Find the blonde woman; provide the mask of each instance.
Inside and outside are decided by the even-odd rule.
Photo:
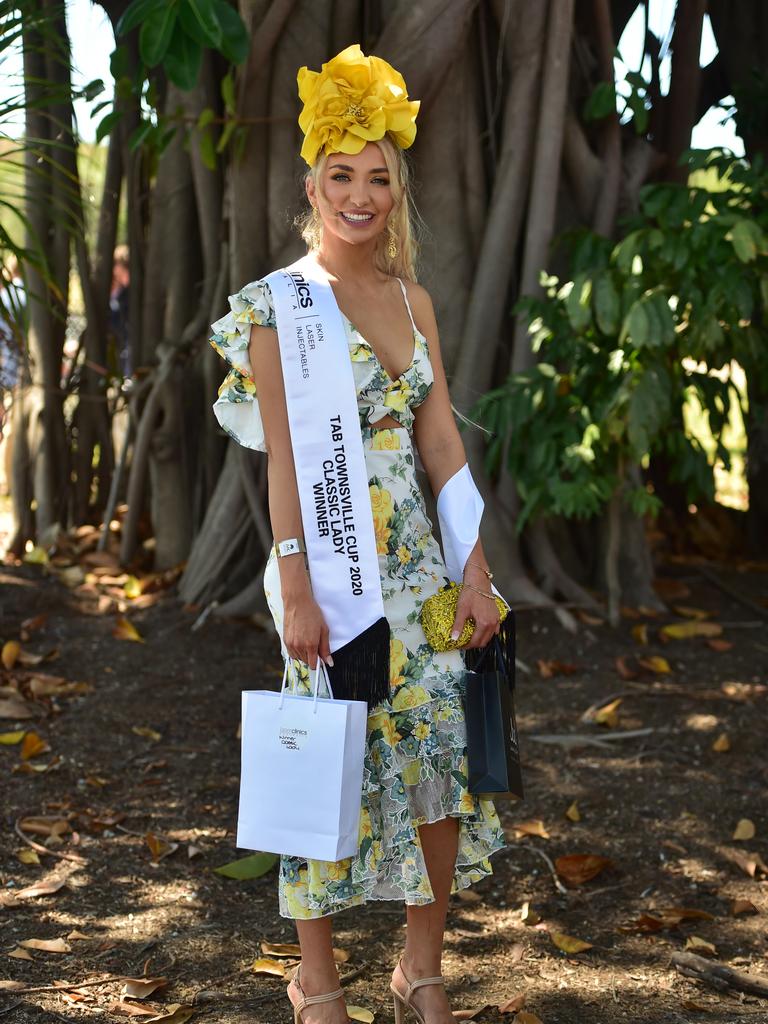
[[[279,913],[296,921],[302,962],[287,990],[298,1023],[339,1024],[348,1020],[332,952],[332,914],[374,900],[399,900],[405,904],[408,937],[391,980],[398,1022],[406,1006],[422,1024],[450,1024],[454,1021],[442,982],[441,957],[449,895],[491,873],[490,855],[506,845],[493,802],[468,793],[461,650],[438,653],[427,643],[418,618],[423,601],[447,582],[446,570],[415,475],[416,449],[435,495],[466,466],[466,457],[451,407],[430,295],[416,282],[407,170],[402,151],[413,141],[418,103],[408,100],[403,79],[390,65],[351,46],[317,72],[299,71],[308,212],[303,232],[310,259],[328,280],[339,309],[354,381],[383,607],[388,625],[388,693],[368,714],[358,854],[335,863],[281,856],[279,883]],[[231,313],[215,324],[212,344],[233,366],[214,406],[222,426],[240,443],[267,451],[270,515],[276,544],[265,569],[265,590],[286,659],[303,693],[319,658],[334,666],[327,617],[315,597],[304,553],[300,485],[297,476],[273,296],[262,278],[230,298]],[[499,630],[499,613],[491,595],[489,569],[479,537],[466,562],[453,632],[457,637],[468,617],[475,623],[468,647],[485,646]]]

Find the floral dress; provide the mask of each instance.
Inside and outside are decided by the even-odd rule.
[[[395,381],[390,378],[366,341],[343,315],[356,386],[385,613],[391,629],[390,696],[368,714],[358,854],[334,863],[281,855],[279,879],[279,912],[283,917],[303,919],[321,917],[370,900],[403,900],[407,904],[426,904],[434,900],[417,826],[451,816],[458,818],[459,838],[452,890],[456,892],[492,872],[489,856],[506,845],[493,801],[468,793],[462,652],[437,652],[427,643],[419,619],[422,603],[447,581],[444,564],[415,474],[415,452],[412,440],[414,410],[428,396],[433,380],[427,341],[414,324],[404,285],[400,282],[413,327],[414,352],[410,365]],[[230,297],[231,312],[213,325],[212,345],[232,365],[214,408],[222,427],[240,443],[264,451],[264,438],[247,351],[251,324],[276,327],[269,285],[257,280]],[[272,550],[263,576],[267,600],[281,643],[283,658],[289,658],[282,640],[283,614],[278,567]],[[310,693],[307,665],[292,658],[289,667],[299,693]],[[400,426],[377,428],[370,425],[389,414]]]

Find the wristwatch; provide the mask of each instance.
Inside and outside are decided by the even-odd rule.
[[[282,557],[300,552],[306,554],[306,548],[302,538],[291,538],[279,542],[275,542],[274,546],[275,552],[277,557]]]

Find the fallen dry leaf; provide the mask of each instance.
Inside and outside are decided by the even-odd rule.
[[[616,669],[623,680],[633,680],[638,678],[639,672],[633,669],[627,664],[627,660],[625,656],[619,656],[615,658]]]
[[[592,879],[606,868],[614,864],[610,859],[600,855],[586,854],[575,854],[558,857],[554,862],[557,872],[567,884],[574,886],[580,885]]]
[[[260,945],[262,953],[272,956],[281,957],[288,957],[292,958],[301,956],[301,949],[300,945],[291,943],[270,943],[263,940]]]
[[[167,986],[169,980],[163,976],[156,978],[125,978],[121,979],[124,983],[121,993],[124,996],[137,999],[145,999],[160,988]]]
[[[0,733],[0,745],[14,745],[21,742],[25,735],[25,730],[16,730],[7,732]]]
[[[685,618],[688,618],[696,620],[701,620],[709,618],[711,614],[709,611],[689,606],[673,606],[672,610],[677,614]]]
[[[518,1013],[514,1019],[513,1024],[543,1024],[540,1018],[535,1014],[523,1010]]]
[[[286,966],[282,961],[265,958],[258,958],[251,964],[251,972],[258,974],[265,974],[280,977],[285,977]]]
[[[581,815],[579,810],[577,801],[573,801],[572,803],[565,812],[565,815],[570,821],[577,822],[581,820]]]
[[[30,731],[25,734],[22,744],[20,754],[21,759],[25,761],[50,751],[50,745],[36,733],[34,731]]]
[[[633,626],[631,631],[633,638],[638,645],[644,646],[648,644],[648,634],[647,632],[648,628],[646,623],[640,623],[634,626]]]
[[[520,993],[510,998],[507,1002],[498,1005],[497,1009],[501,1013],[517,1013],[522,1010],[525,1003],[525,993]]]
[[[20,819],[19,826],[25,833],[41,835],[47,837],[53,835],[59,836],[71,831],[71,826],[67,819],[56,816],[31,816]]]
[[[22,863],[28,865],[39,865],[41,862],[37,851],[29,847],[23,847],[16,852],[17,859]]]
[[[691,950],[700,955],[712,957],[717,957],[717,951],[715,945],[696,935],[691,935],[686,940],[684,948]]]
[[[712,750],[716,752],[728,752],[731,748],[730,740],[727,733],[721,733],[713,743],[712,746]]]
[[[346,1010],[348,1017],[352,1020],[360,1022],[363,1024],[372,1024],[375,1018],[374,1013],[366,1008],[352,1004],[351,1005],[347,1005]]]
[[[669,662],[663,656],[648,656],[650,657],[638,659],[640,666],[649,671],[658,674],[667,674],[671,672]]]
[[[703,1004],[691,999],[683,999],[681,1005],[684,1009],[699,1012],[707,1012],[709,1008]]]
[[[517,822],[511,826],[512,830],[520,835],[527,835],[536,836],[547,839],[551,837],[541,819]]]
[[[51,895],[57,892],[66,885],[66,877],[61,877],[45,882],[39,882],[16,891],[15,895],[17,899],[32,899],[40,896]],[[37,851],[31,850],[30,852],[34,853]]]
[[[741,913],[760,913],[760,912],[751,899],[735,899],[731,901],[731,914],[735,919]]]
[[[0,698],[0,718],[19,720],[24,720],[32,718],[36,715],[32,707],[17,694],[10,692]]]
[[[541,678],[551,678],[557,675],[572,675],[579,671],[579,667],[574,664],[568,663],[555,659],[537,659],[537,665]]]
[[[744,818],[739,820],[732,836],[732,839],[741,841],[753,839],[756,832],[754,823],[749,819]]]
[[[27,950],[20,947],[16,947],[6,955],[12,958],[30,961],[34,959],[31,954]]]
[[[750,877],[754,878],[758,870],[762,873],[768,875],[768,867],[759,853],[724,847],[717,848],[721,854],[739,867]]]
[[[716,652],[727,652],[733,648],[733,642],[727,640],[722,638],[708,638],[705,642],[710,649]]]
[[[21,652],[21,646],[18,641],[13,640],[5,642],[0,653],[0,660],[4,668],[9,671],[12,670],[18,659]]]
[[[684,599],[690,596],[690,589],[687,584],[679,580],[669,577],[658,577],[653,582],[653,587],[656,592],[663,600],[672,601]]]
[[[592,944],[561,932],[554,931],[550,931],[550,937],[555,945],[562,951],[569,954],[575,954],[594,947]]]
[[[659,631],[662,639],[688,639],[696,637],[716,637],[722,634],[723,630],[722,626],[713,622],[697,620],[691,620],[662,626]]]
[[[32,694],[35,698],[51,696],[62,697],[60,696],[80,695],[90,692],[93,688],[90,684],[83,682],[69,681],[57,676],[37,672],[29,681],[29,687]]]
[[[538,924],[541,920],[540,916],[530,905],[530,901],[525,901],[521,907],[520,915],[522,923],[531,926]]]
[[[162,740],[162,734],[150,727],[142,726],[132,726],[132,731],[133,733],[142,737],[150,739],[156,742]]]
[[[25,642],[29,639],[29,635],[43,626],[47,621],[48,617],[48,613],[41,613],[36,616],[25,619],[21,624],[21,639]]]
[[[28,949],[36,949],[44,952],[57,953],[67,953],[71,952],[71,948],[65,939],[31,939],[23,940],[20,945]]]
[[[622,698],[618,698],[599,708],[594,712],[593,721],[608,728],[614,728],[618,726],[619,722],[619,716],[618,709],[622,702]]]
[[[172,842],[163,837],[151,832],[147,832],[144,837],[152,855],[152,861],[157,862],[175,852],[178,848],[178,843]]]
[[[484,1004],[473,1009],[462,1009],[453,1011],[453,1017],[457,1020],[473,1020],[485,1013],[485,1012],[494,1008],[491,1004]]]
[[[133,624],[125,616],[119,616],[116,620],[112,635],[116,638],[144,643],[144,639]]]
[[[677,928],[684,920],[714,920],[713,914],[693,908],[679,908],[671,907],[655,910],[650,913],[643,913],[628,926],[622,926],[619,930],[627,932],[635,931],[651,933],[663,930]]]
[[[172,1004],[167,1007],[167,1011],[152,1017],[146,1018],[146,1024],[151,1024],[162,1021],[166,1024],[183,1024],[191,1018],[195,1011],[194,1007],[183,1004]]]

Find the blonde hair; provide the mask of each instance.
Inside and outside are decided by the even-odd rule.
[[[389,172],[390,186],[394,202],[393,208],[386,221],[393,233],[397,248],[397,256],[391,260],[387,254],[390,232],[385,230],[380,234],[375,256],[376,266],[385,273],[416,282],[416,259],[418,250],[417,229],[419,218],[412,200],[409,167],[403,151],[386,136],[376,142],[380,148]],[[318,249],[322,235],[322,221],[316,209],[311,207],[297,219],[301,234],[310,251]],[[325,199],[321,184],[323,170],[328,157],[322,150],[314,164],[307,172],[304,180],[312,179],[317,192]]]

